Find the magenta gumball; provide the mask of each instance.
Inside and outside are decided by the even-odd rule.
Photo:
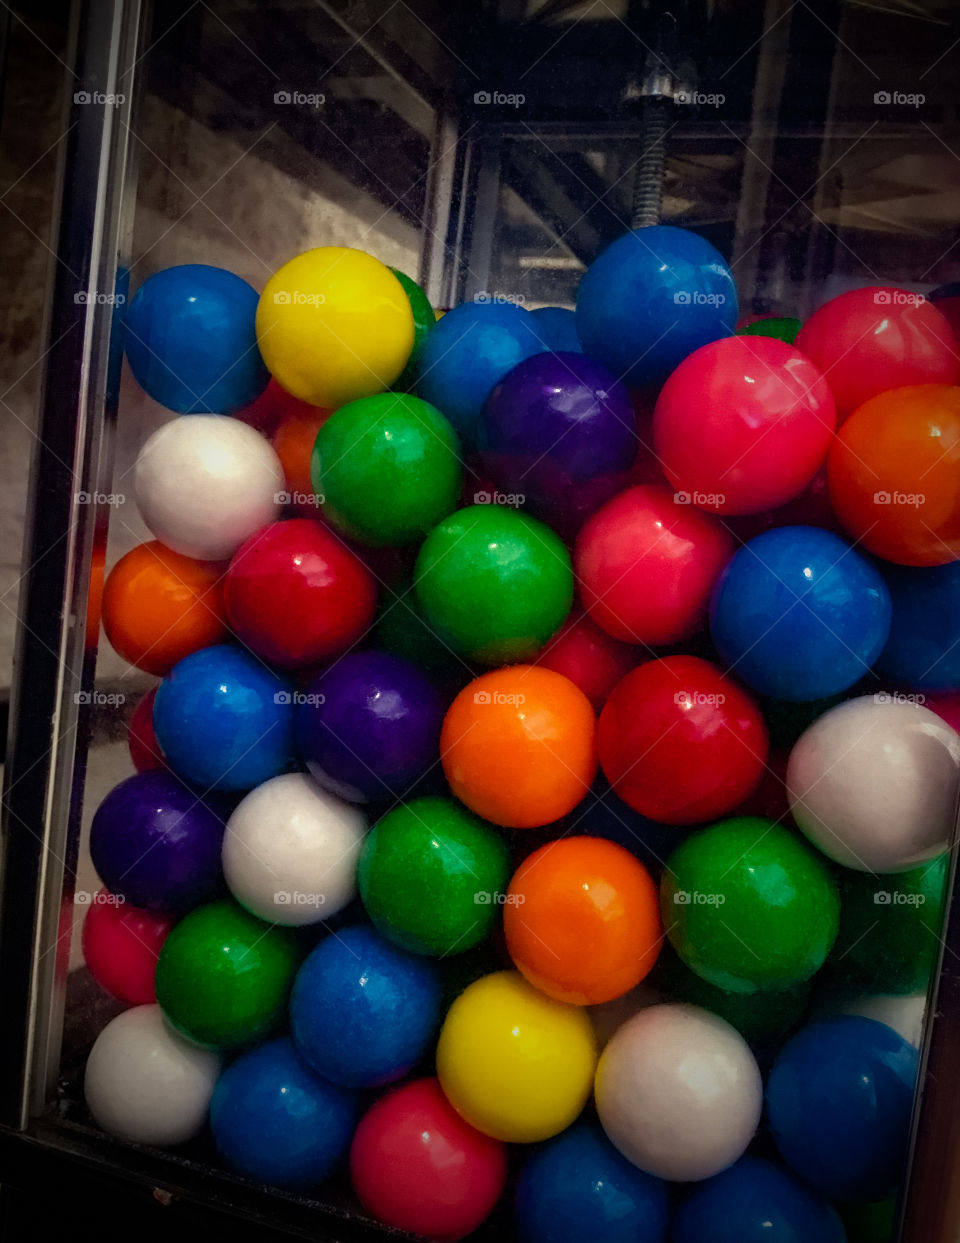
[[[725,338],[701,347],[682,362],[664,384],[654,411],[654,437],[657,454],[671,484],[698,506],[727,515],[757,514],[787,504],[809,485],[824,462],[836,427],[836,410],[832,394],[822,374],[804,354],[776,338],[749,336]]]
[[[605,367],[583,354],[551,351],[526,359],[507,374],[488,397],[481,422],[481,445],[486,469],[503,492],[525,497],[526,507],[565,535],[573,535],[585,518],[623,487],[637,451],[635,415],[628,391]]]

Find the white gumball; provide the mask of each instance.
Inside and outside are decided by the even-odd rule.
[[[787,773],[787,788],[793,817],[801,830],[826,856],[851,869],[879,874],[911,870],[943,853],[952,841],[960,782],[960,736],[937,715],[919,704],[880,694],[852,699],[828,711],[804,732],[791,751]]]
[[[295,773],[275,777],[248,793],[229,818],[224,836],[222,858],[225,878],[234,898],[255,915],[274,924],[303,925],[326,919],[345,907],[355,896],[357,862],[368,823],[360,810],[321,788],[307,774]]]
[[[283,468],[271,445],[252,427],[226,415],[182,415],[161,427],[143,444],[134,469],[134,489],[139,510],[148,528],[161,542],[178,553],[204,560],[224,560],[232,556],[245,540],[278,517],[284,485]]]
[[[103,1029],[93,1046],[86,1064],[84,1088],[86,1103],[97,1123],[108,1133],[128,1141],[162,1147],[181,1145],[199,1133],[205,1123],[210,1100],[222,1064],[219,1054],[192,1045],[170,1028],[157,1005],[142,1005],[121,1013]]]
[[[643,1009],[628,1020],[610,1039],[598,1063],[595,1091],[598,1114],[607,1136],[625,1157],[646,1172],[671,1181],[695,1181],[708,1178],[728,1167],[744,1153],[758,1126],[762,1107],[762,1082],[757,1063],[748,1045],[734,1028],[714,1014],[687,1004],[662,1004]]]
[[[926,993],[902,995],[882,994],[855,994],[832,1000],[828,1004],[816,1007],[816,1012],[825,1017],[832,1014],[855,1015],[881,1022],[895,1031],[907,1042],[918,1048],[922,1041],[926,1002]]]

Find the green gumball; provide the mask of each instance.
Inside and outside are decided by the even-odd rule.
[[[451,799],[437,796],[417,798],[392,810],[378,822],[367,836],[358,864],[358,886],[362,902],[372,922],[384,936],[413,953],[437,956],[464,953],[488,937],[499,916],[498,895],[505,894],[510,874],[509,850],[500,832]]]
[[[691,835],[670,855],[661,883],[661,915],[671,943],[688,967],[718,988],[743,994],[763,989],[787,989],[809,979],[822,966],[837,937],[840,906],[836,883],[824,862],[799,836],[771,821],[756,816],[728,819]]]
[[[169,1022],[190,1040],[209,1049],[232,1050],[252,1044],[271,1034],[283,1021],[288,996],[299,962],[299,942],[293,929],[268,924],[250,914],[229,898],[195,908],[172,929],[161,950],[155,976],[156,998]]]
[[[402,286],[410,305],[414,322],[414,343],[407,365],[393,387],[398,390],[411,390],[416,382],[418,360],[427,334],[436,322],[435,313],[422,287],[404,273],[395,268],[390,268]]]
[[[801,321],[794,317],[766,317],[737,329],[736,335],[748,335],[772,337],[792,345],[801,328]]]
[[[336,410],[319,430],[312,457],[311,474],[314,490],[323,497],[323,515],[345,534],[372,547],[415,543],[457,506],[462,474],[459,440],[450,424],[437,409],[416,396],[396,393],[382,393],[352,401]]]
[[[425,621],[447,645],[468,660],[493,666],[530,660],[565,621],[573,600],[573,574],[569,552],[556,534],[543,523],[517,511],[497,505],[476,505],[455,512],[439,524],[427,537],[418,555],[414,575],[417,599]]]

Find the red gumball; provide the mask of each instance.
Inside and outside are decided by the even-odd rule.
[[[769,743],[766,727],[757,705],[738,685],[708,662],[692,656],[674,656],[646,663],[627,674],[611,694],[601,714],[597,733],[600,764],[619,798],[641,814],[664,824],[689,825],[721,817],[742,803],[759,784],[767,760]]]
[[[953,282],[939,286],[926,295],[928,299],[947,320],[955,337],[960,339],[960,282]]]
[[[131,759],[136,770],[140,773],[168,767],[156,739],[153,727],[153,709],[156,692],[155,686],[141,698],[131,715],[128,727],[128,745]]]
[[[266,436],[271,437],[281,422],[288,417],[299,415],[306,418],[315,418],[319,412],[317,407],[295,397],[284,389],[272,376],[263,392],[248,405],[234,412],[233,416],[249,424]]]
[[[590,700],[595,710],[599,712],[613,688],[629,670],[638,663],[638,654],[635,649],[616,640],[600,628],[585,614],[575,611],[534,662],[563,675],[575,684]]]
[[[436,1240],[453,1243],[474,1231],[492,1211],[504,1188],[506,1177],[506,1146],[468,1125],[448,1102],[435,1078],[413,1081],[379,1099],[361,1119],[353,1140],[350,1157],[351,1180],[355,1191],[367,1211],[384,1224]]]
[[[325,524],[300,518],[270,524],[240,546],[225,575],[225,604],[229,623],[239,639],[261,658],[286,669],[314,664],[342,653],[362,636],[372,623],[376,602],[376,582],[368,569]]]
[[[818,369],[797,349],[773,337],[732,336],[709,343],[688,356],[668,378],[657,402],[653,424],[656,449],[669,482],[696,506],[728,515],[758,513],[782,505],[800,494],[816,474],[827,455],[836,425],[835,405],[829,387]]]
[[[796,348],[808,356],[823,373],[835,399],[840,421],[872,396],[891,389],[928,383],[957,384],[960,380],[960,356],[954,334],[945,316],[921,295],[891,287],[868,287],[841,294],[821,306],[803,325],[795,341]]]
[[[90,973],[102,988],[117,999],[133,1005],[155,1003],[154,979],[156,964],[161,948],[175,920],[173,916],[131,907],[103,888],[94,896],[83,925],[82,948],[85,961]]]
[[[650,485],[631,487],[610,500],[586,522],[575,544],[574,565],[582,601],[592,621],[614,638],[635,643],[665,645],[690,636],[703,624],[712,587],[734,551],[734,541],[721,522],[662,487]]]
[[[956,731],[960,734],[960,691],[948,691],[935,694],[928,694],[921,700],[924,705],[939,716]]]

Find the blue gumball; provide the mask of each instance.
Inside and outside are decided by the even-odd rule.
[[[888,641],[877,663],[878,670],[883,676],[917,690],[960,690],[960,644],[957,640],[960,611],[960,561],[929,568],[884,566],[884,574],[892,601],[892,621]]]
[[[355,926],[325,939],[310,953],[297,974],[290,1000],[291,1033],[300,1055],[320,1074],[334,1082],[354,1087],[375,1087],[397,1080],[409,1071],[427,1051],[442,1018],[442,985],[435,962],[399,949],[366,926]]]
[[[174,773],[205,790],[248,790],[283,772],[292,764],[294,724],[292,687],[253,656],[233,645],[225,644],[198,650],[179,661],[158,686],[152,718],[157,742]]]
[[[519,1243],[584,1243],[585,1239],[606,1243],[666,1243],[670,1212],[670,1196],[665,1182],[638,1169],[616,1150],[597,1123],[580,1121],[538,1150],[524,1166],[517,1183],[514,1212]]]
[[[238,1057],[220,1077],[210,1103],[210,1126],[220,1155],[228,1166],[260,1182],[288,1189],[308,1188],[325,1180],[347,1150],[361,1110],[356,1092],[318,1077],[299,1057],[290,1038],[274,1039]]]
[[[618,239],[591,264],[581,281],[577,294],[576,327],[583,350],[600,361],[624,382],[635,385],[661,382],[689,354],[705,344],[734,333],[738,312],[736,288],[728,265],[713,245],[697,234],[677,227],[659,225],[635,230]]]
[[[444,414],[467,444],[473,443],[477,424],[487,398],[496,384],[521,361],[546,349],[529,311],[509,302],[466,302],[450,310],[428,333],[418,363],[417,393]]]
[[[891,606],[889,592],[878,570],[842,539],[826,530],[804,526],[789,526],[772,529],[748,541],[731,559],[717,583],[710,606],[710,637],[732,673],[761,693],[782,701],[803,702],[824,698],[849,688],[867,672],[882,650],[890,629]]]
[[[556,352],[584,352],[577,333],[575,311],[560,307],[542,307],[530,313],[535,323],[535,330],[548,350]]]
[[[904,1172],[919,1051],[885,1024],[858,1016],[840,1015],[813,1022],[799,1031],[784,1046],[771,1071],[765,1095],[769,1125],[782,1158],[807,1182],[830,1199],[863,1201],[883,1198],[894,1189]]]
[[[270,378],[257,347],[255,317],[259,296],[256,290],[239,276],[220,268],[198,263],[167,268],[153,275],[142,285],[130,303],[125,318],[125,352],[136,380],[155,401],[178,413],[232,413],[253,401],[265,388]]]
[[[772,1161],[746,1155],[725,1171],[693,1187],[676,1211],[671,1238],[672,1243],[794,1243],[846,1243],[846,1232],[836,1211],[786,1170]]]

